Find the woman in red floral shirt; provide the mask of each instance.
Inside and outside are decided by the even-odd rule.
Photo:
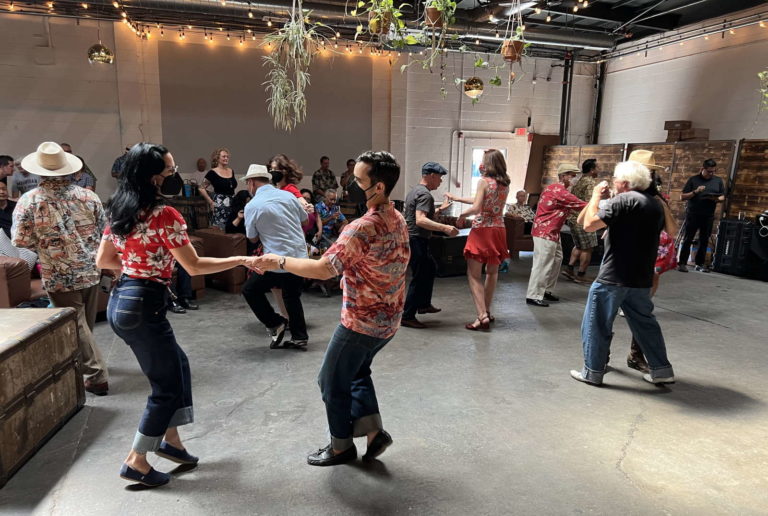
[[[509,255],[503,214],[509,191],[510,179],[508,175],[505,158],[499,150],[491,149],[485,151],[479,168],[483,179],[478,182],[475,198],[459,198],[447,193],[446,198],[473,205],[460,215],[460,219],[471,215],[475,215],[464,251],[464,256],[467,262],[467,274],[470,288],[477,312],[477,320],[464,326],[469,330],[486,330],[490,328],[490,322],[494,320],[490,313],[490,308],[498,277],[499,266]],[[484,264],[486,268],[486,280],[482,281],[482,270]]]
[[[188,238],[186,222],[177,210],[165,205],[157,193],[164,179],[177,170],[172,156],[164,146],[139,142],[127,154],[117,191],[111,199],[107,211],[109,222],[97,255],[97,266],[103,269],[121,269],[122,274],[110,296],[107,316],[112,329],[130,346],[149,381],[152,389],[131,450],[120,471],[121,477],[152,487],[166,484],[170,478],[168,474],[156,471],[147,463],[146,454],[152,452],[177,463],[195,465],[199,459],[188,453],[181,442],[176,426],[193,422],[190,369],[186,355],[176,341],[173,330],[166,318],[168,287],[176,259],[192,275],[220,272],[241,265],[252,266],[254,258],[245,257],[216,258],[198,257]]]

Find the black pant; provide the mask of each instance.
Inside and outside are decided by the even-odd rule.
[[[265,294],[273,288],[282,288],[282,295],[289,319],[289,326],[293,340],[308,340],[302,303],[300,298],[302,293],[303,279],[293,274],[285,272],[267,272],[262,275],[253,273],[243,286],[242,293],[253,312],[260,321],[269,328],[273,328],[286,321],[281,315],[277,314]]]
[[[409,264],[412,275],[405,302],[403,319],[414,319],[418,309],[431,306],[434,281],[437,269],[437,265],[430,251],[428,238],[410,236],[410,243],[411,254]]]
[[[690,214],[686,214],[683,244],[681,246],[680,253],[678,261],[680,265],[686,265],[688,261],[691,246],[694,240],[694,237],[698,231],[698,247],[695,259],[696,265],[703,266],[705,261],[707,248],[713,225],[714,216],[709,214]]]

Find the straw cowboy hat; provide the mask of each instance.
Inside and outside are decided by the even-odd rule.
[[[563,163],[558,166],[557,173],[558,176],[565,174],[577,174],[581,172],[581,170],[576,164],[572,163]]]
[[[242,179],[244,181],[248,179],[258,178],[262,178],[268,181],[272,181],[272,176],[264,165],[255,164],[251,164],[248,169],[246,175]]]
[[[58,177],[70,175],[82,169],[82,161],[76,156],[66,152],[55,142],[44,142],[39,145],[36,152],[29,154],[21,161],[21,165],[24,170],[33,174],[41,176]]]
[[[643,150],[638,149],[631,152],[628,158],[628,161],[633,161],[641,164],[645,166],[650,169],[663,170],[665,167],[656,164],[653,151]]]

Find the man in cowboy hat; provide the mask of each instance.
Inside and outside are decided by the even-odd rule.
[[[560,240],[560,232],[570,211],[578,211],[587,204],[566,190],[573,179],[581,171],[576,164],[564,163],[559,165],[557,170],[558,182],[547,186],[541,194],[538,205],[533,228],[531,232],[534,244],[533,263],[526,298],[526,303],[533,306],[548,307],[547,301],[556,301],[560,299],[551,293],[556,284],[560,266],[563,256]]]
[[[13,218],[12,238],[15,246],[34,250],[39,256],[43,285],[55,307],[71,307],[77,309],[79,346],[82,354],[86,390],[98,395],[105,395],[108,391],[108,375],[107,368],[92,333],[96,315],[98,289],[101,273],[96,266],[96,255],[106,220],[101,202],[96,194],[71,183],[70,175],[80,170],[82,163],[79,158],[66,152],[55,142],[45,142],[22,160],[22,168],[41,177],[39,186],[25,194],[18,202]]]
[[[246,236],[253,241],[260,240],[265,253],[272,253],[295,258],[307,258],[307,248],[302,226],[309,216],[294,195],[289,192],[275,188],[271,183],[272,176],[265,166],[252,164],[243,179],[253,198],[244,209]],[[308,337],[301,298],[303,278],[283,270],[260,274],[254,274],[243,284],[242,293],[257,318],[267,327],[271,340],[270,348],[288,347],[306,350]],[[266,296],[267,292],[275,288],[282,289],[282,296],[289,320],[276,313]],[[291,340],[281,346],[286,328],[291,330]]]
[[[698,247],[695,259],[696,271],[709,273],[710,269],[704,265],[708,245],[713,226],[714,214],[717,203],[725,200],[725,191],[722,179],[714,175],[717,167],[716,162],[707,158],[698,174],[689,178],[683,188],[681,198],[687,201],[687,206],[684,230],[684,237],[680,250],[678,270],[682,272],[688,272],[687,264],[692,243],[697,232],[699,237]]]
[[[650,297],[660,233],[664,225],[664,209],[661,203],[646,191],[651,184],[651,174],[647,167],[636,161],[626,161],[615,166],[612,185],[617,194],[600,207],[600,201],[609,197],[610,189],[607,181],[603,181],[595,187],[589,203],[579,215],[578,221],[583,224],[586,231],[595,231],[608,226],[605,241],[605,254],[597,277],[590,288],[581,327],[584,358],[582,370],[571,370],[570,374],[576,380],[594,385],[601,385],[606,368],[613,331],[613,324],[619,308],[623,309],[633,336],[637,341],[651,369],[642,378],[653,384],[674,383],[673,369],[667,358],[664,338],[653,313],[653,304]]]
[[[571,254],[568,265],[563,271],[563,275],[578,283],[586,283],[586,271],[590,263],[593,251],[598,246],[597,233],[584,231],[583,226],[576,221],[577,214],[572,212],[567,219],[574,245]],[[599,172],[596,158],[586,159],[582,164],[581,177],[571,189],[571,193],[583,201],[588,201],[596,184],[596,178]],[[577,263],[578,269],[574,270]]]

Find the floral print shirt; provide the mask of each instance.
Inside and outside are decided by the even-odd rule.
[[[86,289],[99,283],[101,274],[96,265],[96,257],[102,232],[107,220],[100,200],[94,192],[71,184],[69,177],[57,178],[43,178],[39,187],[28,192],[20,198],[14,211],[12,235],[14,246],[37,251],[40,261],[43,286],[48,292],[63,292]]]
[[[587,203],[572,194],[560,183],[555,183],[545,188],[541,194],[531,234],[532,236],[556,242],[560,242],[560,232],[570,212],[582,209]]]
[[[325,224],[323,226],[323,233],[327,236],[332,236],[334,228],[340,223],[346,221],[346,217],[341,213],[339,204],[335,204],[330,207],[325,202],[316,203],[315,211],[322,219],[326,219],[336,213],[338,213],[338,217],[336,219],[330,220]]]
[[[175,261],[170,251],[172,249],[182,247],[190,243],[187,231],[187,226],[182,216],[175,208],[163,205],[156,207],[146,219],[138,223],[127,237],[122,237],[112,234],[109,227],[105,230],[104,239],[110,239],[118,252],[122,254],[122,273],[132,278],[149,279],[160,282],[166,282],[171,278]]]
[[[370,208],[365,215],[346,226],[337,240],[324,254],[337,274],[342,274],[343,299],[341,317],[342,326],[353,331],[376,338],[388,338],[394,335],[399,327],[403,311],[405,286],[405,275],[410,256],[409,237],[405,219],[391,204]]]
[[[588,203],[593,193],[594,188],[597,184],[596,179],[587,174],[583,174],[571,189],[571,193],[578,198]],[[575,223],[579,213],[572,212],[568,217],[567,221],[569,225]]]
[[[506,213],[510,215],[516,216],[522,218],[526,222],[533,222],[535,217],[535,213],[529,205],[515,203],[513,204],[508,204],[506,207]]]
[[[482,179],[487,183],[487,188],[482,203],[481,213],[476,216],[472,222],[472,227],[505,227],[503,219],[504,209],[509,190],[509,186],[500,185],[492,178],[484,176]]]
[[[329,169],[327,170],[319,169],[313,173],[312,182],[313,190],[321,190],[324,192],[327,190],[336,190],[339,186],[334,173]]]

